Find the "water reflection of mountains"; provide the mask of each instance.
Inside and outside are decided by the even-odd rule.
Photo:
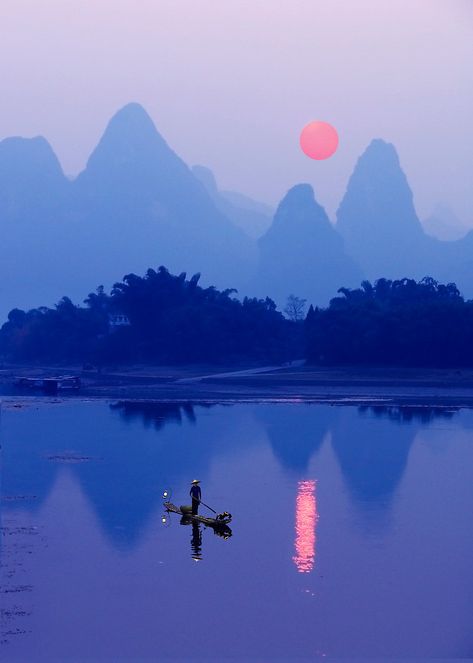
[[[435,420],[451,420],[458,410],[454,408],[405,406],[367,406],[336,408],[328,406],[320,406],[316,420],[310,405],[302,405],[296,409],[283,407],[270,412],[264,408],[261,413],[275,457],[290,471],[299,477],[307,472],[310,460],[319,452],[325,440],[329,441],[342,473],[345,484],[352,499],[359,508],[373,512],[374,506],[380,516],[387,511],[407,466],[409,452],[419,430]],[[386,426],[386,419],[393,421],[394,426]]]
[[[261,419],[264,423],[275,455],[285,468],[299,472],[305,471],[313,454],[319,451],[328,433],[340,440],[340,435],[345,438],[345,432],[341,433],[339,425],[341,412],[350,413],[350,419],[365,418],[387,419],[400,424],[411,424],[409,435],[413,440],[419,428],[437,419],[450,420],[458,409],[453,408],[409,406],[366,406],[339,408],[328,406],[316,406],[318,417],[314,417],[314,406],[310,404],[300,404],[296,410],[290,405],[284,405],[268,412],[267,406],[261,409]],[[349,435],[345,443],[355,440],[363,446],[366,435]],[[396,435],[400,434],[399,428],[395,428]],[[344,456],[342,449],[340,457]]]
[[[211,406],[207,404],[134,402],[121,402],[111,406],[111,410],[133,426],[138,421],[158,434],[137,436],[135,446],[130,445],[130,429],[113,427],[106,408],[96,408],[94,418],[84,406],[58,421],[56,437],[68,438],[71,421],[76,429],[72,442],[76,454],[65,461],[93,505],[102,526],[114,545],[125,548],[135,545],[152,515],[161,503],[161,488],[185,483],[193,474],[206,475],[213,459],[236,445],[242,451],[254,444],[255,430],[238,430],[242,410],[228,406],[224,416],[202,416]],[[387,508],[405,471],[411,446],[419,429],[438,419],[447,420],[455,416],[455,411],[438,408],[406,408],[382,407],[360,408],[305,405],[266,405],[255,406],[256,420],[265,429],[275,457],[288,472],[299,477],[307,472],[310,460],[320,449],[325,440],[329,440],[351,497],[358,506],[376,502]],[[25,411],[16,419],[15,444],[3,445],[2,491],[4,496],[35,496],[34,500],[13,500],[3,503],[10,508],[37,508],[47,497],[64,463],[51,461],[48,436],[51,426],[51,419],[44,430],[36,426],[35,414]],[[187,435],[185,427],[193,425],[192,435]],[[386,426],[386,418],[395,424]],[[227,447],[221,443],[228,439]]]
[[[101,405],[95,407],[92,417],[88,406],[75,408],[73,414],[61,405],[54,410],[54,424],[48,419],[44,428],[35,421],[35,413],[27,408],[15,420],[15,444],[3,444],[2,475],[2,494],[8,498],[29,496],[34,499],[8,499],[2,502],[12,508],[38,509],[51,492],[58,473],[66,468],[76,476],[84,492],[89,498],[106,533],[115,545],[125,548],[134,545],[151,516],[162,501],[162,488],[175,485],[196,473],[205,474],[212,458],[218,451],[222,426],[205,427],[205,444],[191,444],[195,439],[181,430],[182,423],[191,424],[196,420],[195,411],[207,409],[205,405],[196,407],[183,403],[118,403],[110,407],[128,422],[142,421],[146,428],[153,426],[158,435],[140,435],[133,440],[127,427],[121,428],[111,425],[109,411]],[[67,449],[64,453],[58,453],[58,449]],[[4,425],[3,435],[9,434]]]

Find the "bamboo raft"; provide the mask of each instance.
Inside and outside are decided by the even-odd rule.
[[[197,514],[192,514],[192,506],[182,506],[178,507],[170,502],[164,502],[164,506],[167,511],[179,514],[190,521],[198,522],[215,529],[223,529],[228,526],[232,519],[232,515],[226,512],[218,514],[216,518],[207,517]]]

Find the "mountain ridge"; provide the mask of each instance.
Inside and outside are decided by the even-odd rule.
[[[356,287],[364,276],[350,257],[345,254],[343,240],[331,223],[324,209],[316,200],[312,186],[306,182],[292,187],[282,199],[276,211],[272,225],[258,242],[260,253],[259,269],[255,286],[258,292],[263,293],[267,291],[282,305],[290,294],[295,294],[316,303],[327,303],[341,285]]]
[[[0,269],[3,309],[53,304],[63,296],[82,297],[84,290],[100,282],[110,286],[119,275],[164,265],[174,272],[202,272],[202,283],[222,288],[235,287],[243,294],[273,297],[282,306],[288,294],[296,294],[318,305],[325,303],[342,287],[357,287],[362,278],[421,278],[427,274],[444,281],[456,281],[463,292],[473,295],[473,230],[458,240],[444,241],[427,235],[416,213],[413,195],[394,146],[381,139],[374,139],[358,159],[339,207],[336,224],[332,225],[309,184],[297,184],[283,197],[271,221],[267,207],[241,194],[219,190],[213,173],[201,166],[190,168],[167,144],[144,107],[132,102],[117,111],[108,122],[83,171],[72,181],[64,175],[63,169],[49,142],[43,137],[26,138],[12,137],[0,141],[0,221],[4,238],[0,248]]]

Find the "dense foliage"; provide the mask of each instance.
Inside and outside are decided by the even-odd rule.
[[[306,318],[307,356],[309,362],[331,364],[372,364],[426,366],[473,366],[473,302],[463,300],[455,284],[441,285],[431,278],[427,277],[418,282],[409,279],[395,280],[380,279],[373,285],[366,280],[360,289],[351,290],[343,288],[339,290],[340,296],[332,299],[328,308],[323,310],[310,308]]]
[[[34,309],[27,312],[16,309],[12,310],[0,332],[0,353],[8,359],[20,361],[85,362],[100,364],[114,362],[143,361],[168,363],[201,362],[235,362],[240,360],[271,361],[284,361],[294,353],[293,336],[294,323],[285,319],[272,300],[247,298],[240,301],[233,296],[234,290],[219,291],[213,287],[203,288],[198,285],[199,274],[187,280],[185,272],[176,277],[161,266],[157,271],[149,269],[143,278],[131,273],[114,286],[109,296],[102,287],[88,296],[83,307],[76,306],[66,296],[53,309],[47,308]],[[127,324],[115,327],[113,320],[116,315],[123,316]]]
[[[143,278],[130,273],[107,294],[102,287],[87,297],[84,306],[76,306],[65,296],[54,308],[41,308],[28,311],[12,310],[0,331],[0,353],[5,359],[29,362],[89,362],[95,365],[132,362],[183,363],[283,362],[304,355],[304,328],[306,343],[305,351],[309,364],[346,364],[425,366],[473,366],[473,301],[465,301],[454,284],[443,285],[428,277],[421,281],[380,279],[373,284],[365,280],[359,290],[342,288],[326,309],[310,307],[304,323],[300,318],[306,301],[293,296],[287,301],[297,304],[297,311],[286,309],[289,320],[279,313],[272,299],[236,298],[233,290],[219,291],[213,287],[203,288],[198,285],[199,274],[187,280],[185,272],[177,277],[161,267],[156,271],[150,268]]]

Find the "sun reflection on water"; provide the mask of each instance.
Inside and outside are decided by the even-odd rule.
[[[295,549],[296,553],[293,560],[299,573],[307,573],[311,572],[315,564],[316,532],[316,527],[318,519],[316,496],[316,480],[304,480],[298,482],[298,492],[296,502],[296,519],[295,528],[296,532],[295,543]]]

